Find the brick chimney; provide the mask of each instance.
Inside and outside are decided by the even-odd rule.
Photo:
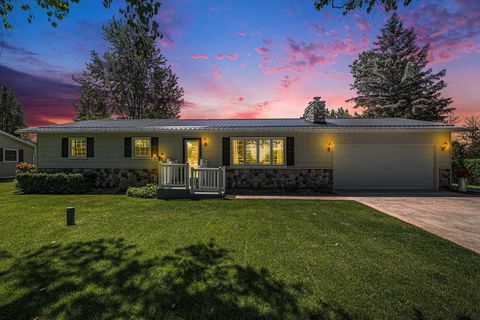
[[[321,97],[314,97],[313,100],[308,105],[304,112],[303,118],[307,121],[317,124],[325,124],[326,110],[326,106],[325,101],[320,100]]]

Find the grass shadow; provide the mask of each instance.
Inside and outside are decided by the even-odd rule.
[[[150,319],[171,318],[194,319],[269,319],[292,318],[319,319],[351,319],[346,311],[322,302],[313,311],[301,305],[301,299],[310,292],[303,284],[289,284],[274,277],[268,270],[239,265],[231,258],[228,250],[219,246],[213,241],[206,243],[198,243],[177,249],[171,255],[155,258],[145,258],[135,245],[129,244],[122,239],[101,239],[94,241],[78,242],[45,246],[15,261],[9,269],[0,274],[0,282],[13,288],[8,297],[0,297],[0,315],[8,319],[57,318],[75,319],[79,318],[100,319],[139,318]]]

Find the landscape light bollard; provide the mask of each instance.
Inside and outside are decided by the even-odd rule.
[[[70,226],[75,224],[75,208],[73,207],[67,207],[66,212],[67,226]]]

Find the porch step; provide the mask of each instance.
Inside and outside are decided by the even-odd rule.
[[[157,191],[157,198],[166,200],[173,199],[194,199],[217,198],[223,198],[222,194],[211,192],[200,192],[192,193],[188,190],[184,189],[166,189],[159,188]]]

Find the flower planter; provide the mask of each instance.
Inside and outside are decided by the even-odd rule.
[[[467,192],[467,179],[463,177],[459,177],[458,180],[458,190],[461,192]]]

